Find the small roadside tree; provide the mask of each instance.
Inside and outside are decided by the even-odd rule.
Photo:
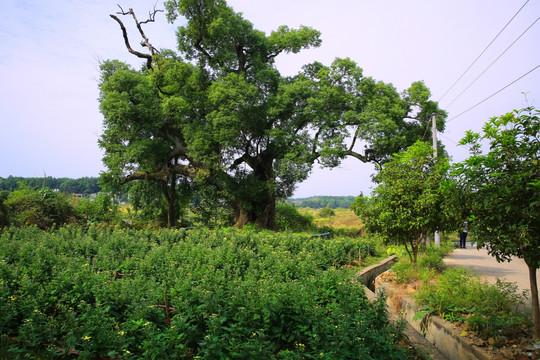
[[[540,338],[539,304],[536,271],[540,266],[540,125],[539,118],[540,110],[529,107],[498,117],[494,117],[484,125],[482,135],[469,131],[459,144],[470,146],[470,157],[464,161],[455,165],[455,176],[460,187],[467,189],[471,216],[471,227],[478,236],[478,247],[485,246],[490,254],[496,257],[498,261],[511,261],[512,257],[522,258],[528,266],[532,300],[534,331],[535,338]],[[488,154],[483,154],[481,150],[482,141],[488,140],[490,146]]]
[[[363,219],[368,231],[379,233],[387,243],[400,244],[404,245],[412,263],[416,263],[419,244],[424,240],[427,234],[441,229],[442,210],[442,185],[448,166],[448,159],[434,159],[432,147],[426,143],[418,141],[404,152],[398,153],[386,164],[376,176],[375,179],[379,184],[370,198],[362,198],[354,203],[353,211]]]

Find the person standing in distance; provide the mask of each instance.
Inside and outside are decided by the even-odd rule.
[[[466,248],[466,241],[468,233],[468,221],[465,221],[463,224],[463,229],[461,233],[460,234],[460,248]]]

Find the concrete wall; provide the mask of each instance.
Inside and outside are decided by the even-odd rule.
[[[464,338],[460,336],[461,331],[451,323],[444,320],[436,316],[431,316],[417,317],[418,312],[414,300],[411,298],[398,292],[391,284],[379,281],[376,281],[376,292],[383,291],[387,296],[387,302],[389,306],[393,311],[402,315],[408,323],[411,326],[420,333],[442,353],[447,358],[453,360],[487,360],[492,358],[488,354],[479,348],[473,345]]]
[[[415,329],[411,325],[406,324],[403,334],[409,345],[416,349],[415,350],[419,357],[426,360],[447,360],[446,356]],[[375,290],[376,280],[378,276],[388,270],[397,260],[396,256],[394,255],[376,264],[364,269],[356,275],[357,279],[364,284],[365,292],[370,301],[374,301],[376,298]],[[399,312],[394,311],[392,307],[388,307],[389,320],[395,321],[399,321],[400,317]]]
[[[375,281],[378,276],[384,272],[390,269],[395,262],[397,262],[397,258],[395,254],[375,264],[365,268],[360,272],[356,274],[357,280],[373,291],[375,290]]]

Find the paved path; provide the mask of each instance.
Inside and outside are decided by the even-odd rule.
[[[446,256],[443,260],[445,264],[451,267],[460,266],[467,267],[473,269],[481,278],[486,280],[491,283],[495,283],[497,278],[507,282],[513,282],[517,284],[519,294],[524,290],[530,291],[530,287],[528,271],[528,267],[522,259],[514,258],[509,262],[504,262],[498,263],[496,259],[489,254],[485,248],[479,250],[474,246],[467,242],[467,249],[457,248]],[[540,279],[540,270],[537,270],[537,279]]]

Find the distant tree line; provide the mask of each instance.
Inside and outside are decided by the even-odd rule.
[[[355,196],[317,196],[313,197],[294,199],[288,199],[286,202],[300,208],[308,208],[319,209],[327,207],[332,209],[341,208],[349,209],[355,199]]]
[[[12,192],[20,189],[19,183],[21,183],[30,188],[42,188],[57,189],[63,193],[88,195],[98,193],[102,190],[101,186],[99,184],[99,177],[86,177],[75,179],[68,178],[40,177],[18,177],[10,176],[6,178],[0,178],[0,191],[5,191]]]

